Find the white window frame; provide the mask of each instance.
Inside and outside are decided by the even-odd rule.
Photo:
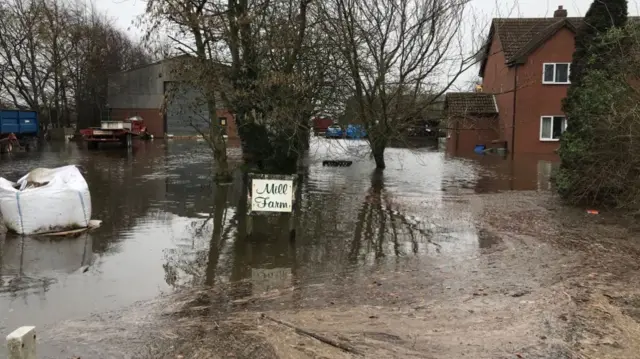
[[[560,140],[560,139],[547,138],[543,138],[542,134],[543,126],[543,122],[545,118],[550,118],[552,122],[551,127],[552,132],[551,135],[553,135],[553,124],[554,118],[563,118],[563,121],[564,125],[562,131],[563,134],[566,131],[567,127],[567,119],[565,115],[545,115],[540,118],[539,140],[545,142],[556,142]]]
[[[566,85],[570,84],[571,67],[571,63],[563,62],[555,62],[553,63],[543,63],[542,76],[542,82],[543,84],[558,85]],[[556,69],[556,65],[568,65],[567,74],[567,82],[557,82],[555,81]],[[545,81],[545,70],[547,65],[553,65],[553,77],[554,81]]]

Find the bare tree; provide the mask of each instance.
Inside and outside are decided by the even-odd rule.
[[[72,5],[58,0],[6,0],[0,4],[0,98],[5,105],[18,108],[29,108],[40,112],[42,123],[57,126],[70,126],[72,116],[77,118],[81,126],[90,124],[100,118],[101,112],[106,108],[107,86],[107,75],[149,61],[149,57],[139,45],[135,44],[93,9],[79,4]]]
[[[216,18],[221,15],[221,5],[205,0],[199,0],[188,2],[176,0],[152,0],[147,3],[147,19],[149,28],[147,40],[153,39],[152,34],[159,29],[167,30],[172,34],[168,36],[182,55],[189,55],[184,61],[172,63],[172,75],[176,80],[177,87],[171,97],[187,97],[183,92],[191,92],[196,91],[202,99],[207,110],[207,114],[196,119],[187,120],[206,140],[213,153],[217,180],[228,181],[231,177],[229,169],[223,126],[217,121],[219,94],[222,89],[224,75],[222,69],[216,61],[218,58],[215,47],[219,38],[220,28]],[[191,104],[187,107],[200,107],[200,100],[196,100],[196,104]]]
[[[147,17],[150,33],[160,28],[170,31],[173,43],[183,54],[187,54],[197,60],[198,65],[191,67],[192,75],[190,81],[203,91],[210,104],[209,118],[214,118],[214,109],[220,102],[234,114],[242,145],[245,162],[266,171],[289,172],[295,165],[299,155],[307,146],[310,116],[324,105],[320,97],[327,97],[330,57],[332,53],[328,49],[327,36],[317,22],[310,25],[309,21],[318,15],[311,12],[309,0],[284,1],[280,0],[266,2],[250,0],[199,0],[187,3],[176,0],[153,0],[148,2]],[[224,141],[211,142],[219,159],[224,159]],[[220,130],[215,123],[211,123],[212,138],[220,138]]]
[[[150,63],[151,58],[142,46],[131,41],[125,34],[118,30],[101,14],[92,8],[79,7],[71,9],[73,26],[67,28],[73,40],[73,44],[68,50],[74,54],[67,59],[66,66],[70,84],[71,82],[78,127],[84,127],[98,123],[107,112],[108,82],[109,74],[116,73]]]
[[[347,86],[351,87],[356,108],[356,119],[364,124],[377,168],[386,168],[384,152],[391,139],[397,138],[405,132],[408,123],[416,119],[422,112],[441,100],[442,96],[464,72],[476,63],[475,52],[471,51],[467,55],[461,40],[460,27],[468,0],[332,0],[324,3],[323,11],[325,19],[326,32],[332,34],[335,49],[340,54],[348,76]]]
[[[9,101],[18,106],[27,106],[38,111],[45,100],[45,86],[51,75],[51,67],[42,65],[44,48],[41,36],[43,7],[41,3],[35,0],[13,0],[8,2],[0,4],[0,57],[4,67],[4,73],[2,79],[2,85],[3,95],[8,96]]]

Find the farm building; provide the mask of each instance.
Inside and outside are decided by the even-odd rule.
[[[185,137],[198,136],[199,130],[205,132],[208,125],[208,111],[207,106],[200,91],[183,80],[174,69],[185,56],[181,56],[164,60],[127,71],[110,75],[109,80],[108,99],[109,117],[114,120],[118,120],[133,116],[139,116],[143,118],[150,133],[157,138],[164,138],[168,136]],[[233,114],[222,106],[222,101],[218,100],[216,104],[218,108],[216,121],[223,126],[229,139],[234,139],[238,137]]]

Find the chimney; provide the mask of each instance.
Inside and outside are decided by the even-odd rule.
[[[567,10],[562,7],[564,6],[560,5],[556,11],[554,13],[554,18],[566,18],[568,14]]]

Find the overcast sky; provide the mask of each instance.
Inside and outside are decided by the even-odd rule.
[[[569,16],[581,16],[587,11],[592,0],[476,0],[472,0],[471,4],[475,13],[488,20],[493,17],[543,17],[552,16],[554,11],[561,4],[568,10]],[[145,0],[101,0],[94,2],[98,8],[106,12],[116,23],[120,27],[124,30],[130,27],[129,33],[134,37],[139,37],[142,31],[131,26],[132,21],[138,16],[144,12],[145,4]],[[638,15],[638,0],[631,0],[629,3],[629,11],[630,15]]]
[[[583,16],[588,9],[593,0],[471,0],[471,6],[467,13],[481,21],[485,31],[492,17],[551,17],[560,4],[568,11],[568,16]],[[126,31],[133,38],[140,38],[144,31],[131,24],[139,16],[144,13],[146,0],[95,0],[94,4],[101,10],[107,13],[108,17],[112,19],[118,27]],[[469,71],[460,79],[456,83],[457,87],[467,87],[477,73],[477,69]],[[640,0],[629,0],[629,15],[637,16],[639,12],[639,6]],[[478,34],[468,34],[470,39]]]

